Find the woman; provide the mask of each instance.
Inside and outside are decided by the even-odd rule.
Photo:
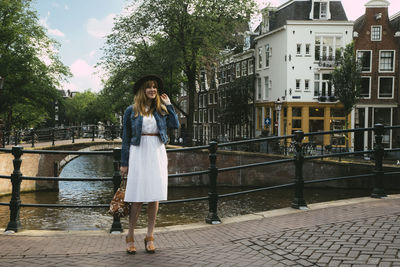
[[[136,250],[134,243],[134,231],[136,224],[143,202],[148,202],[148,207],[147,211],[148,219],[148,225],[147,234],[144,240],[146,252],[151,253],[155,253],[154,239],[153,235],[158,208],[160,200],[167,200],[168,172],[167,168],[168,162],[165,145],[168,141],[167,128],[179,128],[179,122],[175,111],[172,106],[169,98],[165,93],[159,94],[163,89],[163,82],[158,76],[152,75],[141,77],[134,85],[134,105],[129,106],[124,113],[123,122],[123,130],[121,160],[121,165],[120,170],[122,177],[127,176],[127,183],[125,197],[125,202],[131,203],[131,208],[129,218],[129,231],[126,237],[127,251],[130,254],[134,254]]]

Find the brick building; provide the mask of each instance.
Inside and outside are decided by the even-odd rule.
[[[400,19],[399,15],[389,18],[388,13],[389,1],[383,0],[371,0],[365,4],[366,9],[365,14],[355,21],[353,35],[357,56],[360,60],[362,64],[361,97],[354,110],[352,116],[352,127],[360,128],[371,127],[377,123],[382,123],[387,126],[399,124],[399,66],[400,36],[399,24]],[[373,132],[354,133],[354,150],[370,149],[373,147]],[[391,130],[385,132],[383,140],[385,147],[399,146],[397,138],[399,133]]]

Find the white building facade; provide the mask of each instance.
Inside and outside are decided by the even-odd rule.
[[[272,135],[288,135],[297,130],[308,132],[326,131],[343,128],[345,117],[340,105],[335,96],[334,88],[329,84],[330,74],[334,68],[337,49],[343,48],[352,41],[353,22],[348,21],[340,1],[324,0],[291,0],[277,8],[265,9],[263,20],[259,28],[261,34],[256,38],[255,53],[255,67],[256,77],[255,82],[256,136],[265,133]],[[326,135],[310,140],[320,145],[334,144],[339,145],[344,145],[344,136],[335,137]]]

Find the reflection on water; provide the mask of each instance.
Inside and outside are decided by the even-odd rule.
[[[26,229],[88,230],[100,229],[107,230],[111,228],[112,218],[104,208],[90,209],[64,208],[21,208],[20,217],[22,227]],[[112,182],[59,182],[59,192],[38,192],[21,194],[21,203],[45,203],[94,205],[99,204],[108,204],[113,194],[113,187]],[[218,203],[218,213],[221,218],[280,208],[289,207],[294,194],[292,189],[280,189],[220,199]],[[208,201],[161,205],[157,222],[157,226],[165,226],[204,221],[208,211]],[[65,166],[59,177],[111,177],[113,173],[112,157],[96,155],[78,157]],[[305,198],[307,203],[311,203],[369,195],[370,191],[362,190],[328,189],[305,189]],[[208,189],[203,187],[191,187],[187,188],[169,188],[168,199],[180,199],[199,196],[207,196]],[[9,208],[5,206],[0,206],[0,227],[6,227],[9,220]],[[218,188],[218,193],[222,194],[248,188]],[[146,213],[142,212],[138,222],[140,228],[146,226]],[[9,202],[11,197],[0,197],[0,202]],[[127,218],[121,220],[123,227],[127,229]]]

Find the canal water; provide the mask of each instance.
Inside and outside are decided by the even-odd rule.
[[[25,207],[20,210],[20,221],[24,229],[57,230],[109,230],[112,223],[112,218],[104,208],[88,209],[66,208],[31,208]],[[21,194],[21,203],[48,203],[84,205],[108,204],[113,196],[113,187],[112,182],[92,182],[59,182],[59,192],[48,191],[44,192],[25,193]],[[218,213],[221,219],[228,217],[275,209],[289,207],[294,194],[292,189],[279,189],[220,199],[218,203]],[[159,215],[157,221],[157,226],[166,226],[184,224],[196,222],[203,222],[208,212],[208,201],[160,205]],[[113,173],[112,158],[108,156],[92,155],[78,157],[65,166],[59,177],[111,177]],[[371,191],[359,190],[319,188],[315,189],[305,189],[304,195],[307,203],[311,203],[365,196],[369,195]],[[208,189],[204,187],[181,187],[177,188],[169,188],[168,195],[168,200],[207,196]],[[9,220],[9,207],[0,205],[0,228],[6,227]],[[250,189],[248,188],[226,187],[218,187],[218,194]],[[142,212],[138,222],[138,228],[146,227],[146,213]],[[11,196],[0,197],[0,202],[9,202]],[[127,218],[120,219],[124,227],[127,228]]]

